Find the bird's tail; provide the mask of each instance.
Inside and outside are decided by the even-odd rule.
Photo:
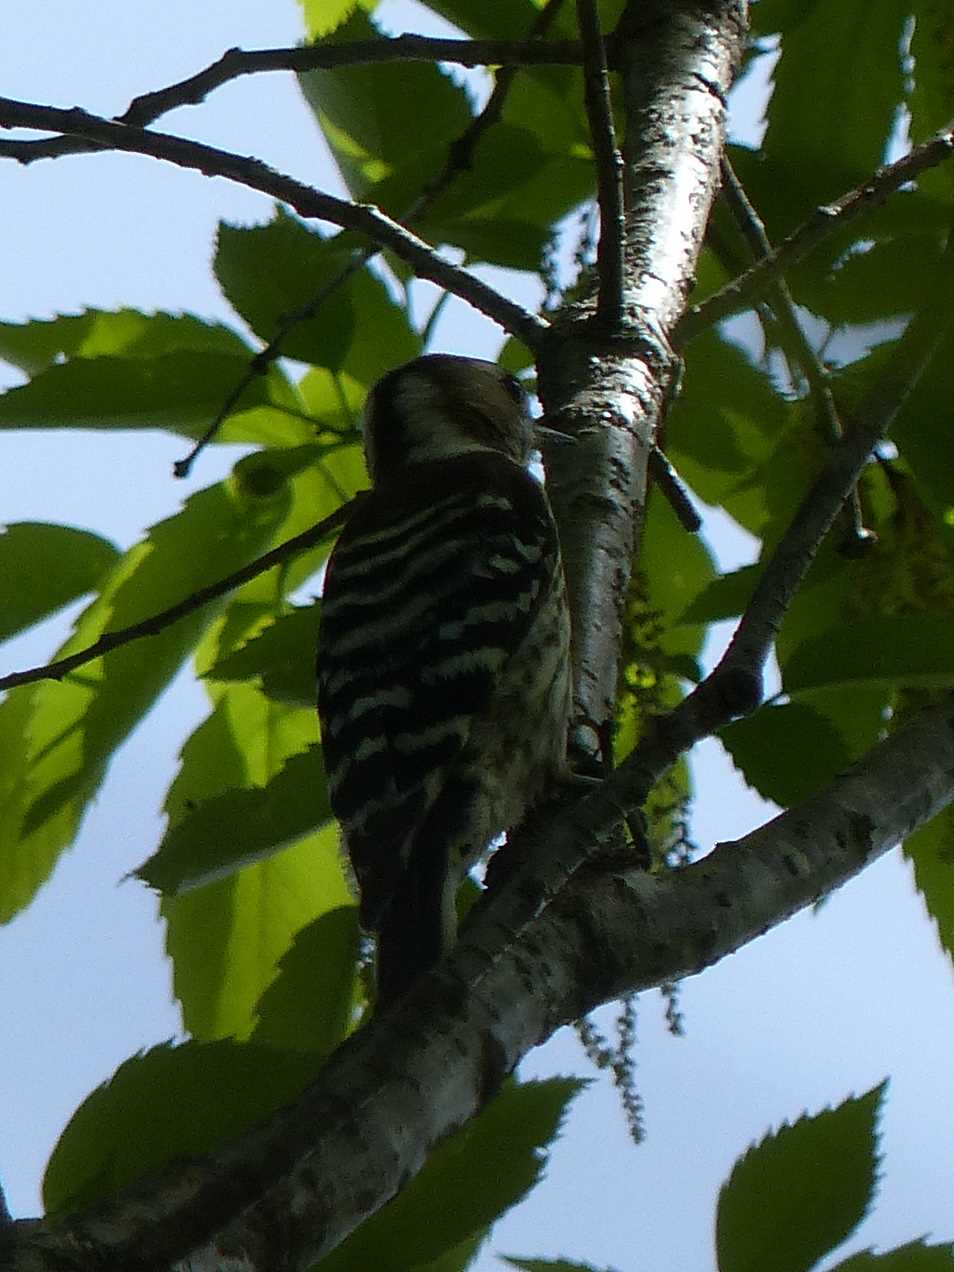
[[[395,891],[378,923],[376,971],[378,1006],[385,1007],[403,995],[417,977],[437,964],[453,943],[457,931],[448,931],[446,889],[451,886],[448,874],[447,851],[438,844],[422,852],[420,844],[408,856],[408,864]],[[453,894],[449,905],[453,909]],[[433,844],[435,837],[427,836]]]

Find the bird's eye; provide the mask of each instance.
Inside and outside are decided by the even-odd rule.
[[[506,375],[503,380],[503,384],[514,401],[519,407],[524,408],[526,404],[526,393],[520,381],[513,375]]]

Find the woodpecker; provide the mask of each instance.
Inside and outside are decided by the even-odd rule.
[[[373,489],[347,523],[329,560],[322,597],[318,671],[318,703],[330,800],[359,886],[361,925],[377,935],[377,1001],[387,1004],[403,994],[417,975],[439,961],[456,940],[455,894],[465,874],[497,835],[516,826],[549,784],[565,776],[566,735],[570,711],[570,626],[556,526],[543,487],[526,469],[536,436],[520,383],[490,362],[436,353],[415,359],[385,375],[371,391],[364,411],[364,447]]]

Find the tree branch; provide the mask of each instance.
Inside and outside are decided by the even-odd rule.
[[[580,44],[574,41],[554,41],[546,44],[528,41],[443,39],[406,33],[393,37],[334,44],[321,42],[306,46],[246,51],[236,48],[229,49],[218,60],[191,77],[159,90],[139,96],[132,101],[122,121],[145,126],[164,113],[179,106],[199,104],[215,89],[240,76],[282,70],[299,73],[355,65],[403,61],[443,62],[469,67],[496,65],[514,68],[529,65],[578,64],[581,57]]]
[[[701,971],[845,882],[954,799],[954,696],[922,712],[818,794],[737,842],[718,846],[708,857],[681,870],[656,876],[606,863],[581,873],[564,889],[556,879],[552,863],[579,857],[577,840],[605,844],[618,818],[619,773],[564,815],[535,846],[531,860],[475,913],[453,955],[405,998],[397,1011],[378,1016],[332,1056],[318,1081],[294,1104],[207,1158],[171,1166],[157,1178],[135,1184],[116,1199],[51,1226],[17,1225],[24,1238],[13,1271],[77,1267],[77,1251],[103,1272],[153,1270],[188,1257],[190,1269],[221,1268],[225,1252],[246,1267],[305,1269],[329,1252],[421,1169],[427,1150],[479,1111],[523,1056],[566,1022],[613,998]]]
[[[540,351],[540,390],[547,415],[558,428],[577,437],[578,445],[547,453],[548,487],[560,530],[574,629],[574,678],[578,716],[599,730],[611,717],[616,696],[622,615],[644,502],[647,458],[678,367],[668,341],[692,285],[698,253],[718,181],[718,164],[723,145],[724,105],[740,55],[745,26],[740,3],[656,0],[630,7],[617,33],[617,63],[623,78],[627,207],[624,313],[629,333],[622,339],[608,337],[589,302],[573,310],[554,329]]]
[[[523,41],[442,39],[406,33],[392,38],[258,50],[229,49],[216,61],[190,77],[135,98],[116,121],[143,128],[166,113],[181,106],[201,104],[212,91],[241,76],[278,71],[304,72],[345,66],[403,61],[437,61],[472,67],[495,65],[510,67],[556,64],[579,64],[582,55],[580,44],[571,40],[529,44]],[[0,144],[0,154],[24,163],[97,149],[94,143],[71,137],[59,137],[38,141],[11,141]]]
[[[649,456],[648,468],[654,482],[669,503],[680,523],[687,532],[693,534],[698,532],[702,527],[702,519],[695,508],[688,490],[664,453],[658,445],[653,444]]]
[[[577,0],[577,14],[583,46],[585,99],[595,160],[600,221],[597,267],[600,282],[596,316],[607,330],[619,329],[623,315],[624,246],[625,230],[623,195],[623,160],[616,143],[605,49],[595,0]]]
[[[141,154],[210,176],[223,177],[287,203],[304,217],[327,221],[366,236],[390,250],[413,267],[416,273],[467,301],[533,349],[540,345],[548,325],[473,275],[440,258],[430,246],[374,207],[348,202],[308,186],[274,170],[258,160],[180,138],[109,121],[77,108],[66,110],[0,97],[0,127],[22,126],[56,131],[94,141],[96,150],[114,150]]]
[[[0,691],[43,680],[61,680],[72,671],[124,645],[148,636],[153,636],[206,604],[223,596],[270,569],[317,545],[348,518],[362,496],[358,495],[342,505],[322,521],[290,539],[233,573],[197,591],[166,609],[122,629],[106,633],[89,647],[44,665],[0,677]]]
[[[681,347],[697,334],[732,314],[750,306],[781,276],[820,243],[854,219],[880,205],[901,186],[915,178],[919,173],[946,161],[954,154],[954,120],[931,139],[914,148],[900,160],[876,171],[869,180],[827,205],[820,207],[773,251],[740,276],[703,301],[689,309],[679,323],[674,335],[674,343]]]

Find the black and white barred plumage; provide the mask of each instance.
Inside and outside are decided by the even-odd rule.
[[[545,493],[525,468],[534,439],[520,386],[491,362],[431,354],[385,375],[370,395],[365,414],[365,447],[374,489],[343,530],[329,563],[324,589],[318,671],[318,701],[330,795],[359,885],[363,926],[378,933],[378,997],[390,1001],[452,945],[456,929],[454,902],[459,881],[494,836],[518,823],[546,785],[563,772],[570,701],[568,617],[556,529]]]

